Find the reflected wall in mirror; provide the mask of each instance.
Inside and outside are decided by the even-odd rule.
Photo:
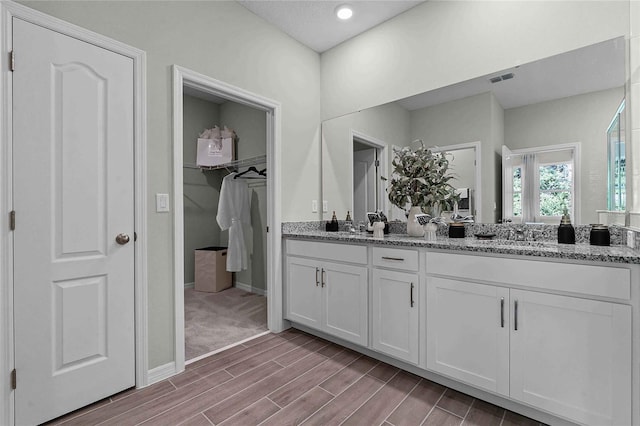
[[[607,210],[609,172],[607,154],[610,144],[606,134],[625,96],[625,38],[621,37],[508,69],[390,103],[338,117],[322,123],[323,153],[323,199],[328,201],[329,211],[322,216],[326,221],[335,209],[339,218],[354,210],[354,203],[362,189],[354,185],[354,154],[359,148],[358,136],[376,141],[381,162],[391,173],[392,146],[407,146],[413,140],[422,139],[427,146],[442,150],[452,150],[454,159],[452,170],[459,180],[453,186],[470,189],[472,205],[477,221],[498,222],[503,219],[503,196],[513,196],[513,190],[503,193],[502,145],[513,151],[547,150],[550,146],[573,144],[579,147],[573,173],[576,185],[568,201],[574,223],[597,223],[599,210]],[[540,174],[552,169],[543,161],[546,156],[540,156],[527,177],[533,186],[519,196],[544,197],[548,187],[540,187],[541,181],[548,186],[550,180],[540,179]],[[404,213],[388,203],[383,181],[377,192],[377,207],[386,212],[391,219],[404,219]],[[478,144],[478,160],[463,161],[463,151],[456,153],[459,148],[472,143]],[[539,203],[531,221],[556,222],[556,218],[541,218]],[[476,177],[470,181],[468,175],[471,170]],[[383,155],[381,146],[389,147]],[[357,215],[353,221],[365,220]],[[512,197],[504,203],[513,203]]]

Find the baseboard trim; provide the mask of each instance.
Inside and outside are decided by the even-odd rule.
[[[235,287],[242,290],[253,293],[263,296],[267,296],[267,291],[264,289],[257,288],[253,287],[249,284],[247,284],[236,281],[235,283],[234,281],[234,287]]]
[[[195,288],[195,282],[191,282],[189,283],[184,283],[184,288],[187,289],[191,288]]]
[[[148,385],[161,381],[173,376],[178,373],[176,370],[176,362],[171,362],[164,365],[159,366],[149,370],[148,373]]]

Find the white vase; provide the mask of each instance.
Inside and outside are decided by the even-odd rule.
[[[421,208],[416,206],[412,206],[409,211],[409,215],[407,221],[407,232],[409,236],[420,237],[424,236],[424,231],[423,226],[418,223],[415,216],[422,213]]]

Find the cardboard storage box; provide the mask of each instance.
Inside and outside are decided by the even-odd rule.
[[[227,251],[227,247],[207,247],[195,250],[195,290],[207,292],[219,292],[232,286],[232,273],[226,270]]]

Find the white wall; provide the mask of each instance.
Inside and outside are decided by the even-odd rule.
[[[623,35],[629,35],[629,1],[554,1],[428,1],[326,52],[321,55],[322,117],[326,119],[381,104],[455,83]]]
[[[148,158],[148,216],[149,344],[149,367],[153,368],[174,361],[173,269],[172,214],[155,214],[155,193],[170,193],[172,162],[172,124],[171,65],[177,64],[280,102],[282,106],[282,220],[304,220],[313,218],[308,204],[309,192],[318,192],[320,161],[319,130],[320,112],[319,55],[303,46],[235,2],[225,1],[55,1],[29,2],[23,4],[144,50],[147,54]]]
[[[607,210],[607,192],[608,180],[606,131],[624,96],[624,88],[621,87],[522,107],[505,110],[505,145],[512,149],[580,142],[581,146],[581,171],[580,176],[582,189],[580,202],[581,216],[579,223],[598,223],[596,210]]]

